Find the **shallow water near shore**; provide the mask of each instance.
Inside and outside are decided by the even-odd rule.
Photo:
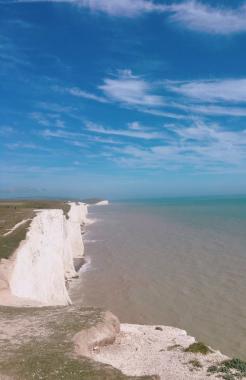
[[[89,207],[89,216],[98,221],[88,226],[85,238],[85,252],[90,261],[85,270],[81,270],[79,279],[76,280],[70,291],[73,302],[78,304],[100,306],[110,310],[118,316],[122,322],[148,324],[161,324],[179,327],[186,330],[191,335],[226,354],[246,359],[246,276],[246,198],[236,199],[211,199],[163,200],[116,203],[106,207]]]

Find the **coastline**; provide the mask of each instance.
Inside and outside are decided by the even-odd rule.
[[[77,276],[77,272],[84,262],[84,245],[82,235],[84,226],[91,222],[88,218],[88,205],[80,202],[69,202],[70,208],[66,216],[63,211],[58,209],[46,210],[36,210],[36,214],[31,223],[25,239],[19,246],[10,259],[3,261],[0,266],[0,278],[3,273],[9,286],[0,291],[0,304],[15,306],[59,306],[72,307],[68,291],[67,283]],[[212,366],[219,368],[219,364],[230,358],[205,346],[208,352],[190,352],[189,348],[196,342],[195,338],[187,335],[186,331],[173,327],[130,324],[120,324],[117,318],[107,311],[100,320],[94,325],[73,335],[74,352],[77,357],[86,357],[95,361],[110,365],[119,370],[126,376],[148,376],[152,379],[173,379],[177,380],[190,379],[217,379],[218,373],[211,373],[207,370]],[[102,201],[97,205],[108,205],[107,201]]]
[[[33,219],[28,230],[25,238],[10,258],[6,260],[2,260],[0,266],[0,278],[4,281],[4,285],[0,291],[0,304],[16,306],[18,305],[35,306],[66,305],[71,303],[67,287],[67,282],[77,276],[77,272],[82,263],[84,255],[84,247],[81,230],[89,220],[87,219],[88,209],[86,203],[76,202],[69,202],[70,209],[65,216],[62,210],[54,209],[35,210],[36,214]]]

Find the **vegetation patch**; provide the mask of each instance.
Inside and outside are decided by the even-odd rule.
[[[196,369],[198,369],[202,368],[202,365],[199,360],[195,359],[191,360],[187,363],[191,365]]]
[[[68,217],[68,213],[70,206],[67,202],[61,201],[33,200],[27,201],[0,201],[0,259],[4,258],[6,259],[10,257],[13,252],[17,249],[21,241],[25,239],[26,233],[35,214],[35,209],[59,209],[63,210],[65,216]],[[28,218],[27,222],[19,226],[18,228],[7,235],[4,235],[8,232],[18,223]]]
[[[232,380],[241,379],[245,377],[246,377],[246,362],[238,358],[234,358],[232,359],[226,360],[221,362],[216,365],[210,366],[207,371],[208,373],[213,374],[217,373],[221,375],[219,376],[225,380]]]
[[[125,376],[121,371],[103,363],[98,363],[88,358],[79,357],[75,356],[74,351],[73,336],[81,330],[89,328],[94,325],[103,320],[104,315],[100,309],[78,307],[78,306],[63,307],[27,308],[20,308],[0,307],[0,378],[4,375],[14,379],[23,380],[104,380],[154,380],[155,376],[137,377]]]
[[[31,221],[29,219],[28,221],[20,226],[10,234],[6,236],[0,236],[0,259],[4,258],[6,259],[10,257],[13,252],[17,249],[21,241],[25,239],[27,231],[30,225]]]
[[[206,355],[213,352],[203,343],[201,342],[196,342],[192,344],[183,351],[193,353],[197,353],[201,354]]]

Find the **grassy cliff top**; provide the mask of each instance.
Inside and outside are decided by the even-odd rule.
[[[67,202],[61,201],[33,200],[15,201],[11,201],[7,200],[5,201],[0,201],[0,258],[8,258],[14,251],[22,240],[25,239],[26,232],[30,224],[32,219],[36,215],[34,210],[39,209],[62,209],[65,215],[68,213],[70,207]],[[15,230],[5,237],[4,234],[10,230],[18,223],[26,219],[27,219],[27,222],[21,225]]]
[[[74,345],[72,341],[74,335],[83,329],[87,329],[102,321],[104,313],[98,309],[73,306],[66,307],[26,308],[20,308],[0,307],[0,376],[13,379],[34,380],[42,379],[45,380],[100,380],[126,380],[128,379],[149,380],[153,377],[144,377],[138,378],[125,376],[118,370],[108,365],[102,364],[86,358],[74,356]]]

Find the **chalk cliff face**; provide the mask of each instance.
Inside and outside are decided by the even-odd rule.
[[[66,227],[68,232],[69,242],[69,243],[71,247],[73,257],[82,257],[84,253],[84,246],[81,231],[81,225],[85,224],[87,220],[87,205],[86,205],[82,203],[70,203],[70,210],[68,214],[69,219],[67,220]]]
[[[10,281],[10,289],[12,294],[16,296],[30,299],[48,305],[67,305],[70,301],[66,286],[66,279],[73,277],[76,273],[73,261],[74,257],[82,257],[84,252],[84,248],[81,231],[81,225],[86,222],[87,206],[82,203],[70,203],[71,207],[67,219],[61,210],[47,210],[39,211],[33,220],[25,240],[19,247],[16,252],[16,259]]]
[[[109,201],[107,200],[103,200],[98,202],[95,204],[99,206],[104,206],[109,204]]]

